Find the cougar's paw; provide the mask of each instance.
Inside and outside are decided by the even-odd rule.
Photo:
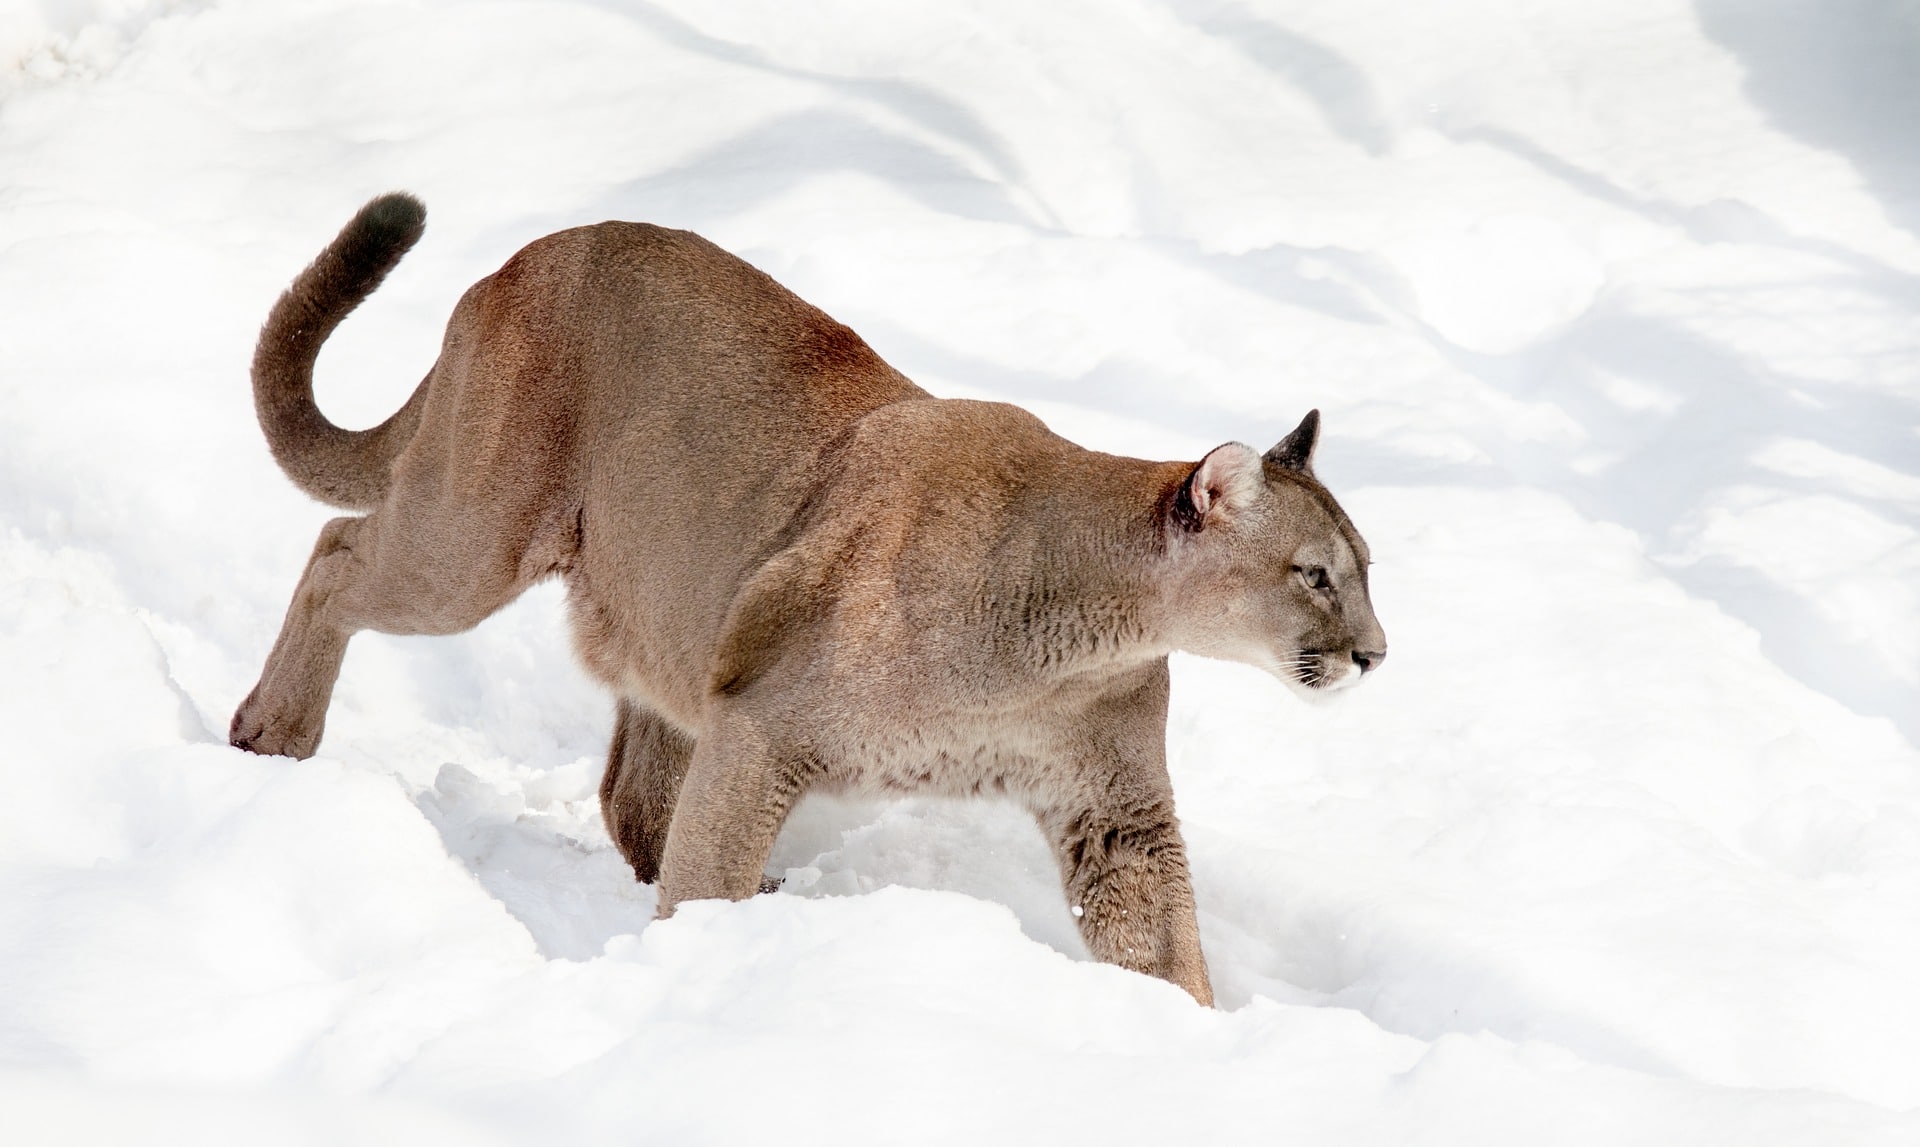
[[[249,695],[236,712],[230,724],[229,743],[234,747],[257,754],[305,759],[313,756],[320,738],[321,728],[302,729],[299,722],[277,719],[255,695]]]

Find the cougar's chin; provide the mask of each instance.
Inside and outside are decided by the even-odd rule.
[[[1362,673],[1350,656],[1336,656],[1323,651],[1302,649],[1294,651],[1291,655],[1271,659],[1260,666],[1289,686],[1290,690],[1303,697],[1318,701],[1358,684]]]

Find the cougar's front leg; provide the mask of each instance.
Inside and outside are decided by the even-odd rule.
[[[1096,958],[1173,982],[1210,1007],[1213,997],[1199,936],[1185,847],[1179,831],[1165,761],[1166,670],[1163,661],[1132,691],[1116,695],[1077,724],[1068,754],[1072,783],[1034,811],[1053,847],[1069,904],[1073,907],[1082,937]]]
[[[1054,846],[1069,904],[1073,907],[1083,939],[1095,958],[1174,982],[1207,1006],[1214,1000],[1200,943],[1186,856],[1170,801],[1156,801],[1137,806],[1109,806],[1043,814],[1040,819]]]
[[[660,915],[669,915],[681,901],[706,898],[745,899],[762,889],[762,872],[786,816],[817,771],[812,755],[786,738],[738,715],[724,714],[696,742],[667,835],[660,871]]]
[[[614,736],[600,790],[603,819],[609,832],[641,882],[651,884],[659,880],[662,856],[682,785],[693,755],[695,742],[644,705],[623,697],[619,702]]]

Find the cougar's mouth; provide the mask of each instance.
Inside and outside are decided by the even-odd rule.
[[[1360,674],[1350,662],[1350,658],[1336,661],[1328,657],[1326,650],[1301,649],[1280,663],[1280,676],[1308,690],[1326,690],[1342,688],[1356,683]]]

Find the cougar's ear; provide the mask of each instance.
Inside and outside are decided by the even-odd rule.
[[[1256,496],[1264,480],[1261,459],[1252,448],[1240,443],[1228,443],[1213,450],[1195,466],[1175,496],[1172,512],[1173,522],[1182,529],[1198,532],[1223,512],[1245,506]]]
[[[1316,447],[1319,432],[1320,414],[1318,409],[1309,411],[1298,426],[1264,455],[1266,461],[1282,468],[1310,474],[1312,457]]]

